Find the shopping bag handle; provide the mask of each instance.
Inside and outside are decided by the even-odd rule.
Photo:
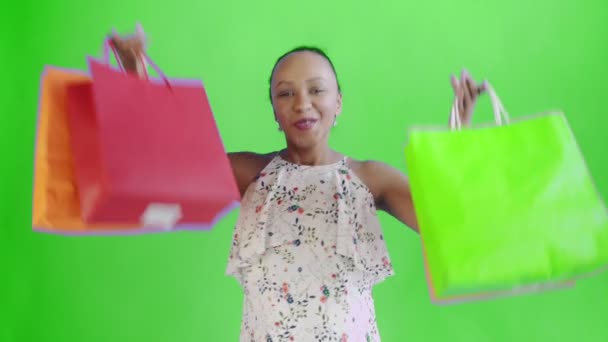
[[[121,71],[125,73],[125,70],[118,55],[116,48],[113,45],[112,41],[108,38],[109,39],[104,40],[103,55],[103,63],[110,65],[110,50],[113,54]],[[171,84],[166,76],[160,69],[151,59],[145,52],[142,56],[139,56],[141,62],[144,67],[144,75],[147,81],[149,77],[147,70],[147,63],[155,70],[158,75],[170,89],[171,88]]]
[[[509,115],[493,88],[490,84],[486,82],[486,91],[490,97],[491,103],[492,104],[495,121],[497,125],[509,124]],[[455,97],[453,104],[450,116],[450,128],[453,129],[460,130],[462,126],[457,100]]]

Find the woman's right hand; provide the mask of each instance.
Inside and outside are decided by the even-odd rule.
[[[142,26],[138,23],[135,34],[122,36],[115,32],[113,32],[110,38],[113,47],[116,51],[119,62],[125,70],[126,72],[131,73],[143,78],[147,75],[147,65],[144,57],[146,45],[146,38]]]

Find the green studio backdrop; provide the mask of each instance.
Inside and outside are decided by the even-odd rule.
[[[330,139],[333,147],[355,158],[381,160],[405,171],[403,147],[409,125],[447,124],[452,95],[448,76],[466,66],[477,79],[489,78],[513,118],[556,108],[565,112],[603,197],[608,198],[608,117],[605,109],[608,90],[608,6],[603,0],[426,1],[387,0],[373,3],[349,1],[209,1],[187,0],[163,1],[99,1],[51,0],[8,3],[2,15],[4,80],[2,84],[0,233],[2,256],[0,341],[113,341],[237,341],[243,296],[236,281],[224,275],[232,231],[239,210],[228,215],[211,232],[188,232],[112,237],[66,237],[30,231],[33,149],[40,74],[45,64],[86,69],[85,55],[100,56],[103,36],[113,27],[120,32],[130,31],[139,20],[149,35],[149,54],[168,76],[204,79],[226,149],[265,152],[282,148],[284,141],[274,121],[268,99],[268,76],[276,57],[296,45],[311,44],[325,49],[334,60],[344,92],[344,110]],[[574,289],[450,306],[435,306],[429,301],[419,237],[387,215],[380,214],[396,274],[374,289],[379,327],[384,341],[571,341],[582,342],[605,341],[608,336],[608,273],[579,282]],[[481,98],[474,122],[492,121],[489,99]]]

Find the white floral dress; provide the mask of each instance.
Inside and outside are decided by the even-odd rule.
[[[373,197],[369,190],[349,167],[346,158],[337,163],[319,166],[305,166],[288,162],[277,155],[260,173],[248,189],[242,200],[240,215],[235,228],[226,274],[236,277],[245,292],[240,338],[240,342],[321,341],[380,341],[371,287],[394,274],[377,215]]]

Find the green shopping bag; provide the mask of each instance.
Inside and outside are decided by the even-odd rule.
[[[491,86],[488,90],[493,106],[496,124],[467,128],[461,128],[456,104],[452,108],[451,129],[413,129],[409,131],[405,154],[413,199],[423,245],[426,272],[432,300],[439,303],[485,298],[571,286],[575,279],[597,272],[608,264],[608,212],[595,186],[573,134],[563,113],[549,112],[511,121]]]

